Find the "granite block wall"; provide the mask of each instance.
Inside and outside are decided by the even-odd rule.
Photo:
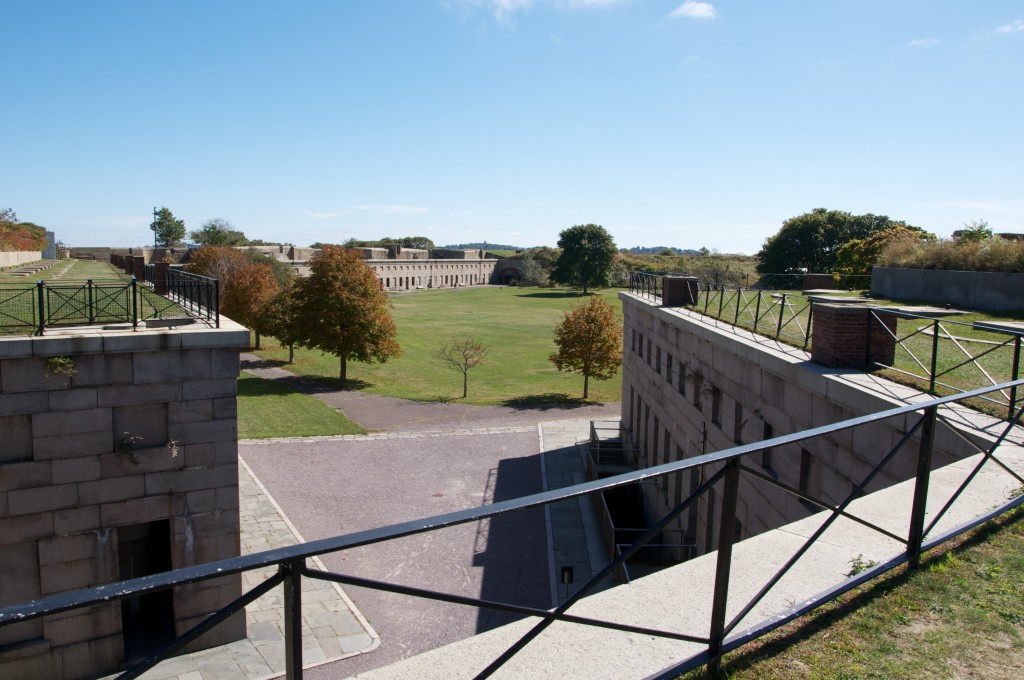
[[[236,394],[240,347],[248,343],[248,331],[222,319],[222,329],[107,332],[95,329],[69,330],[45,337],[0,339],[0,606],[117,580],[133,570],[122,553],[126,536],[162,523],[166,528],[171,569],[239,555]],[[115,671],[126,656],[122,603],[114,603],[52,615],[0,628],[0,677],[77,679]],[[242,594],[239,576],[177,588],[172,597],[174,633],[181,634],[195,621]],[[217,645],[246,635],[243,614],[193,643],[189,650]]]

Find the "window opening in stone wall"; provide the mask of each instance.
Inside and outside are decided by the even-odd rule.
[[[800,472],[798,488],[800,492],[810,495],[810,481],[812,465],[812,456],[810,452],[805,449],[801,448],[800,467]],[[800,499],[801,505],[806,509],[813,512],[819,509],[816,505],[804,499]]]
[[[636,351],[636,347],[637,335],[635,327],[634,329],[631,329],[631,351]]]
[[[761,467],[772,472],[772,448],[770,447],[762,450],[761,463]],[[769,423],[765,422],[763,424],[763,433],[762,440],[767,440],[773,438],[773,427]]]
[[[734,405],[734,417],[733,438],[735,444],[742,444],[743,414],[743,408],[741,403],[737,402]]]
[[[173,588],[121,600],[121,607],[125,659],[139,659],[158,649],[175,638],[175,621],[173,603]],[[124,526],[117,528],[118,543],[119,580],[127,580],[172,570],[170,519],[141,524]]]
[[[655,367],[656,372],[660,373],[661,369],[661,363],[662,355],[660,346],[656,346],[656,359],[654,369]]]
[[[663,458],[662,462],[666,463],[670,462],[670,443],[671,441],[669,429],[667,427],[664,432],[663,449]]]
[[[639,336],[639,344],[638,351],[639,357],[644,358],[644,337],[642,333]]]
[[[712,386],[711,391],[712,400],[711,411],[712,409],[711,417],[712,423],[720,428],[722,424],[721,413],[721,407],[722,395],[719,388]]]
[[[652,342],[649,337],[647,340],[647,354],[646,356],[648,365],[650,365],[652,360]]]
[[[666,371],[665,376],[668,383],[671,386],[673,378],[673,359],[671,354],[667,354],[666,359]]]
[[[658,448],[658,442],[660,430],[660,419],[655,415],[654,422],[654,428],[651,434],[651,446],[653,462],[653,465],[657,465],[659,453]]]
[[[678,365],[678,380],[677,384],[678,392],[684,397],[686,396],[685,379],[685,365],[681,360]]]

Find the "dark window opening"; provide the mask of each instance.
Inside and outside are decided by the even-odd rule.
[[[734,406],[734,416],[733,439],[736,444],[742,444],[743,415],[743,408],[741,404],[737,402]]]
[[[719,427],[722,425],[721,410],[722,392],[716,387],[712,386],[711,391],[712,400],[711,407],[711,419],[713,424]]]
[[[810,482],[812,463],[812,455],[806,450],[801,448],[800,468],[800,472],[798,488],[801,493],[811,495]],[[812,512],[816,512],[821,508],[807,500],[800,499],[801,505],[806,509]]]
[[[669,385],[671,385],[673,378],[672,374],[673,368],[672,364],[673,362],[672,355],[667,353],[666,362],[666,379]]]

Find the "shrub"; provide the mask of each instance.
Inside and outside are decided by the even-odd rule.
[[[889,244],[879,256],[878,264],[882,266],[950,270],[1009,272],[1024,272],[1024,241],[993,237],[975,241],[960,239],[916,243],[909,240],[902,239]]]

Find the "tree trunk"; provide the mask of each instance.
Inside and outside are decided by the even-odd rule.
[[[464,400],[467,396],[468,384],[468,371],[464,371],[463,389],[463,393],[462,397]]]
[[[259,332],[255,332],[255,349],[258,350],[261,348],[260,345],[260,336]]]
[[[584,373],[584,384],[583,399],[587,399],[588,397],[589,375],[590,374]]]
[[[346,386],[347,378],[347,362],[346,357],[342,356],[340,358],[340,380],[342,384],[342,388]]]
[[[292,344],[289,344],[289,358],[288,362],[289,364],[294,363],[294,343],[290,343]]]

